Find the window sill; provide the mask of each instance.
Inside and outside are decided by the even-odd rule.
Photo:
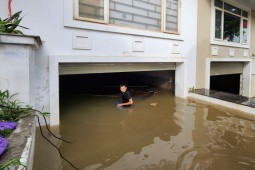
[[[97,23],[88,22],[77,20],[75,20],[73,12],[73,8],[70,8],[73,6],[72,1],[68,0],[64,0],[64,26],[70,28],[74,28],[87,30],[91,30],[104,32],[108,32],[121,34],[125,34],[139,36],[157,38],[164,39],[168,39],[176,41],[183,41],[183,37],[181,35],[173,34],[166,33],[140,29],[124,27],[123,26],[109,25]]]
[[[221,41],[211,40],[211,45],[216,45],[229,47],[240,48],[249,49],[250,47],[251,46],[247,44],[243,44],[230,42]]]
[[[88,22],[75,20],[74,18],[73,9],[73,2],[69,0],[64,0],[64,18],[63,16],[64,22],[64,27],[70,28],[74,28],[86,30],[91,30],[105,32],[115,33],[119,34],[123,34],[139,36],[156,38],[173,40],[176,41],[183,41],[183,37],[181,35],[171,34],[147,30],[143,30],[139,29],[117,26]]]
[[[146,30],[133,28],[129,27],[114,25],[110,25],[99,23],[95,23],[77,20],[73,19],[73,21],[69,21],[64,23],[64,26],[67,27],[82,29],[100,31],[105,32],[109,32],[121,34],[137,35],[140,36],[158,38],[165,39],[169,39],[179,41],[183,41],[183,39],[180,35],[176,34],[165,33],[161,32]]]
[[[210,60],[212,62],[252,62],[252,59],[247,57],[248,58],[244,58],[230,57],[223,57],[225,58],[217,57],[212,57],[207,60]]]

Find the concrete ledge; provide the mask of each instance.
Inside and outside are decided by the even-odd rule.
[[[246,113],[247,116],[253,116],[254,118],[255,114],[255,108],[250,107],[242,105],[229,102],[218,99],[205,96],[197,94],[191,93],[189,93],[188,98],[190,99],[194,99],[199,100],[213,104],[219,105],[230,109],[233,110],[235,110]]]
[[[30,45],[36,48],[37,48],[42,45],[42,44],[41,40],[39,36],[32,36],[24,35],[8,34],[0,34],[0,44],[15,44],[26,45]]]
[[[20,120],[17,124],[17,128],[6,138],[9,142],[9,145],[5,153],[1,156],[0,163],[1,164],[8,162],[11,158],[15,158],[20,159],[21,163],[27,166],[26,170],[28,170],[32,169],[33,161],[34,150],[35,134],[35,120],[34,116],[29,116],[31,117],[24,118]],[[25,168],[23,167],[19,167],[20,170]]]
[[[211,58],[207,58],[213,62],[250,62],[253,60],[250,58],[237,58],[233,57],[223,58],[217,57],[213,57]]]

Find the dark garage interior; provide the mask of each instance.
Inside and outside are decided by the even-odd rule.
[[[118,94],[120,89],[118,88],[120,84],[126,84],[130,90],[135,89],[143,88],[144,89],[152,87],[159,87],[167,89],[174,93],[175,81],[175,71],[144,71],[142,72],[132,72],[110,73],[84,74],[72,75],[61,75],[59,79],[60,87],[60,97],[64,95],[77,94]]]
[[[240,93],[240,81],[241,75],[239,74],[232,74],[228,75],[223,75],[211,76],[210,85],[210,89],[213,90],[229,93],[239,95]]]

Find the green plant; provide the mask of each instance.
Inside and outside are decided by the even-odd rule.
[[[196,91],[195,87],[190,87],[192,88],[189,88],[188,92],[190,93],[194,93]]]
[[[25,27],[20,25],[20,21],[21,22],[23,18],[21,17],[20,19],[20,15],[22,11],[20,11],[18,12],[13,15],[8,17],[9,18],[3,19],[0,18],[0,33],[17,34],[23,34],[23,32],[19,30],[17,30],[17,27],[22,27],[20,28],[29,29]]]
[[[4,137],[5,137],[12,133],[12,130],[10,129],[7,129],[0,131],[0,135]]]
[[[15,167],[21,166],[26,167],[26,166],[22,164],[18,158],[13,158],[9,160],[6,164],[2,165],[0,165],[0,170],[10,170],[14,168]]]
[[[21,103],[17,100],[12,100],[13,98],[16,94],[12,95],[11,96],[8,90],[5,91],[0,91],[0,121],[17,121],[22,118],[28,116],[35,116],[37,119],[42,137],[50,143],[53,147],[57,149],[62,159],[66,161],[68,163],[75,169],[79,169],[63,156],[61,150],[44,135],[42,129],[39,117],[36,113],[39,113],[43,118],[45,122],[46,127],[49,133],[55,137],[56,138],[64,142],[68,143],[72,143],[53,134],[50,130],[47,123],[46,118],[45,116],[49,116],[51,114],[48,112],[44,112],[37,110],[33,109],[30,105],[26,105],[26,107],[21,107]],[[0,165],[0,170],[9,169],[10,166],[12,170],[14,165],[22,165],[18,159],[11,159],[8,163],[4,165]],[[3,133],[6,134],[10,132],[6,131]]]
[[[17,100],[12,100],[13,98],[16,94],[12,95],[11,96],[8,90],[4,90],[6,91],[0,91],[0,105],[6,106],[4,107],[0,107],[0,121],[17,121],[23,117],[29,116],[30,114],[31,108],[30,106],[26,106],[22,108],[21,106],[21,102],[20,102]]]

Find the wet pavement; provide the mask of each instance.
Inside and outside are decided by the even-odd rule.
[[[250,107],[255,108],[255,98],[250,98],[238,95],[222,92],[217,91],[213,90],[203,89],[196,89],[194,93],[218,99],[233,103],[242,105]]]
[[[52,129],[63,138],[74,141],[72,144],[64,143],[53,139],[48,135],[46,136],[59,146],[64,156],[79,168],[87,170],[96,169],[119,170],[136,170],[159,169],[163,170],[180,169],[214,169],[216,170],[255,169],[255,126],[253,118],[240,117],[241,113],[221,107],[178,98],[166,90],[160,89],[153,89],[157,93],[147,98],[134,98],[135,103],[131,108],[117,109],[114,103],[121,99],[117,96],[83,95],[75,95],[62,98],[61,105],[61,125]],[[73,168],[60,158],[58,152],[52,147],[37,133],[36,142],[35,163],[34,170],[57,169],[70,170]]]

